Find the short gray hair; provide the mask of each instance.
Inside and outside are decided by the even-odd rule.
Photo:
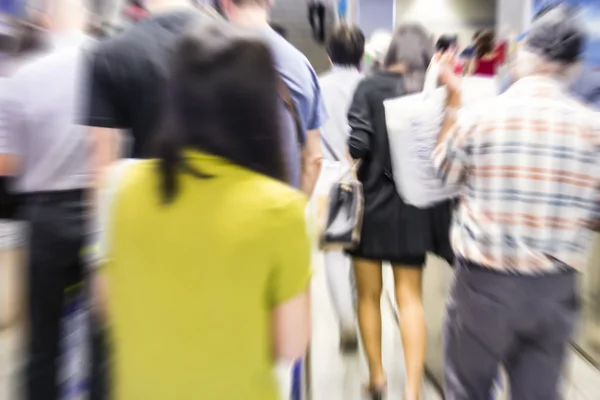
[[[580,64],[578,63],[564,62],[551,60],[527,48],[520,48],[517,54],[515,69],[519,78],[538,75],[548,76],[563,82],[567,83],[573,79],[579,70]]]

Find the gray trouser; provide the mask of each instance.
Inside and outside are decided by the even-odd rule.
[[[533,277],[502,274],[459,262],[454,284],[447,306],[444,338],[445,356],[445,400],[489,400],[494,378],[498,371],[499,364],[504,364],[509,377],[512,400],[557,400],[559,396],[559,385],[568,344],[576,321],[578,306],[576,287],[577,274],[573,272]]]
[[[340,320],[341,327],[347,329],[354,329],[356,325],[355,301],[356,293],[354,274],[351,265],[351,260],[349,256],[340,251],[326,251],[324,255],[326,279],[329,291],[335,311]]]

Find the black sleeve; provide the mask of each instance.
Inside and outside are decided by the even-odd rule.
[[[110,51],[110,47],[101,47],[90,55],[89,96],[89,104],[87,116],[85,119],[85,125],[108,128],[125,129],[130,127],[129,108],[127,102],[127,97],[125,91],[129,85],[127,85],[127,76],[128,70],[124,60],[118,60],[115,54]]]
[[[370,151],[371,140],[373,135],[373,131],[370,108],[367,96],[371,86],[368,81],[363,80],[356,89],[352,103],[348,113],[348,121],[351,131],[349,142],[349,153],[353,159],[363,159]]]

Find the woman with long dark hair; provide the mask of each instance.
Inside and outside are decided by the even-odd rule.
[[[496,73],[497,68],[500,62],[500,55],[495,46],[495,37],[493,31],[487,30],[480,34],[477,38],[475,44],[475,57],[470,62],[468,69],[468,75],[487,76],[487,77],[494,76]]]
[[[171,399],[276,400],[278,393],[272,370],[276,361],[294,361],[305,353],[309,335],[308,295],[310,247],[304,220],[306,196],[288,186],[278,117],[278,78],[270,52],[260,37],[221,21],[193,30],[182,38],[174,51],[172,77],[168,86],[167,113],[156,160],[134,161],[120,177],[108,216],[100,278],[104,279],[106,312],[114,338],[116,399]]]
[[[381,399],[386,386],[386,377],[383,369],[382,358],[380,301],[383,288],[382,275],[382,262],[387,261],[392,264],[395,284],[395,295],[398,306],[406,369],[405,400],[419,400],[424,370],[426,334],[421,292],[423,270],[427,252],[433,252],[451,261],[452,257],[448,234],[451,216],[451,202],[445,202],[426,209],[421,209],[405,204],[396,189],[393,176],[384,105],[385,100],[421,91],[424,84],[425,73],[433,54],[433,43],[429,34],[420,25],[403,25],[396,29],[383,64],[383,68],[363,80],[357,88],[348,116],[351,131],[349,149],[351,158],[362,161],[357,176],[363,185],[364,197],[364,215],[360,245],[352,251],[358,292],[358,317],[362,340],[369,365],[370,379],[368,387],[373,399]]]

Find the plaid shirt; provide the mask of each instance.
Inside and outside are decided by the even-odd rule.
[[[459,113],[457,122],[434,152],[434,163],[443,179],[450,183],[461,183],[463,188],[461,203],[454,217],[451,238],[457,256],[486,267],[511,273],[531,275],[554,272],[570,267],[580,270],[585,265],[591,233],[589,229],[600,217],[600,115],[567,96],[557,83],[547,78],[531,77],[520,80],[502,95]]]

